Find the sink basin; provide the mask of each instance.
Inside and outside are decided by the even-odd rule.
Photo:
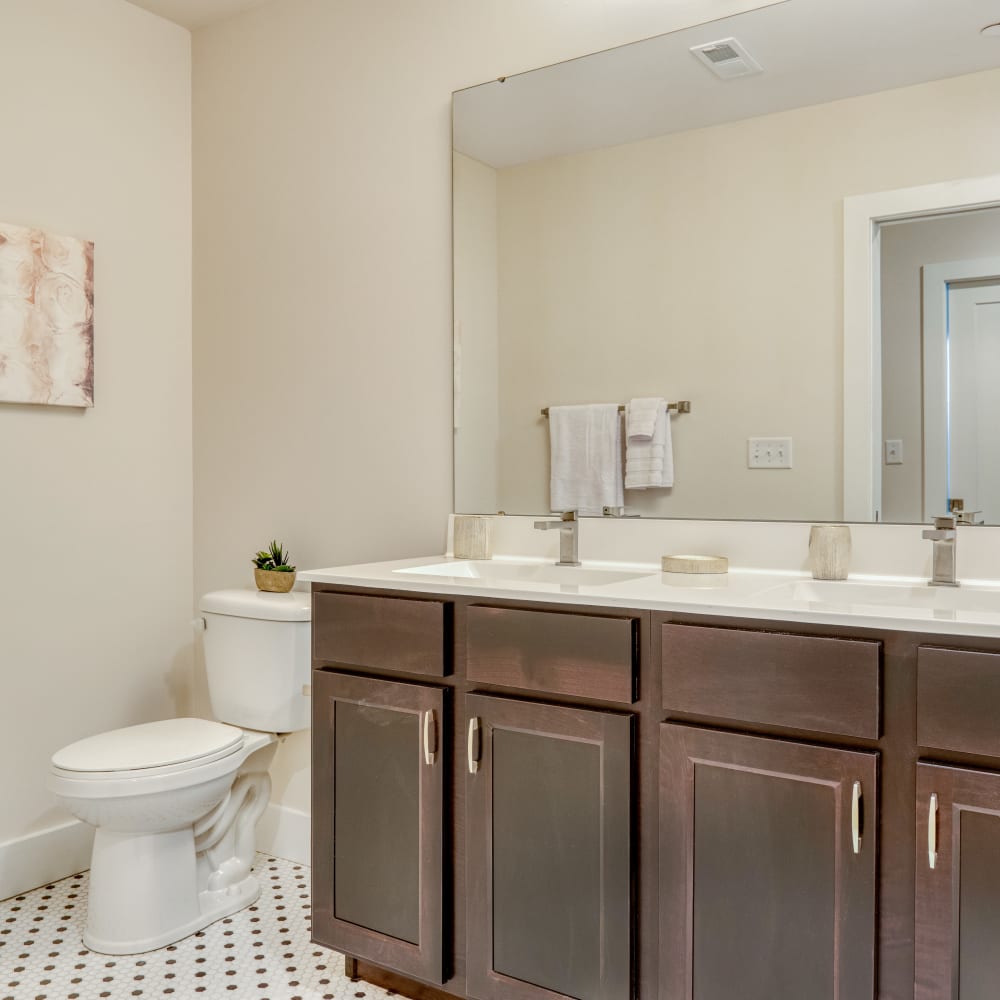
[[[955,617],[962,614],[1000,614],[1000,588],[976,586],[948,587],[933,587],[921,584],[865,582],[848,580],[837,581],[797,580],[766,590],[757,595],[761,599],[777,605],[805,606],[815,610],[846,611],[857,614],[875,614],[903,609],[913,617]]]
[[[475,580],[487,582],[598,587],[634,580],[654,574],[646,570],[629,570],[587,566],[574,567],[560,566],[550,563],[503,562],[490,560],[478,561],[469,560],[445,562],[394,570],[398,574],[450,578],[454,581]]]

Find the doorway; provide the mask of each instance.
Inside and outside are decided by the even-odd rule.
[[[1000,524],[1000,391],[1000,258],[925,267],[924,277],[925,293],[924,330],[925,356],[924,382],[925,420],[944,420],[945,436],[936,449],[925,448],[925,517],[945,512],[958,502],[970,523]],[[944,394],[943,414],[932,414],[927,404]],[[943,357],[943,372],[936,361]]]
[[[1000,207],[887,221],[879,226],[879,380],[881,403],[874,425],[878,438],[879,479],[883,521],[923,523],[948,512],[951,498],[964,499],[966,510],[982,512],[980,458],[972,458],[977,449],[988,451],[991,437],[1000,454],[1000,430],[994,436],[985,413],[990,405],[989,344],[974,330],[988,321],[989,307],[978,302],[997,298],[990,285],[1000,279]],[[1000,520],[1000,503],[992,503],[992,524]],[[1000,368],[993,370],[993,385],[1000,385]]]

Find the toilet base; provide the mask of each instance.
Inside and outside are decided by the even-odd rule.
[[[255,856],[255,827],[268,802],[271,787],[267,771],[276,747],[275,734],[244,731],[241,750],[180,769],[136,775],[132,771],[75,773],[54,766],[49,786],[73,814],[96,827],[91,864],[88,910],[83,942],[90,950],[107,955],[139,954],[170,945],[255,902],[261,890],[251,870]]]
[[[200,894],[204,909],[195,919],[182,926],[173,927],[153,937],[125,942],[118,940],[105,940],[85,929],[82,936],[85,947],[94,952],[109,955],[138,954],[156,950],[177,942],[203,929],[211,924],[253,904],[260,896],[260,885],[251,874],[239,885],[231,887],[225,898],[220,898],[220,893],[207,891]]]
[[[146,833],[117,831],[98,826],[93,847],[87,920],[82,940],[89,950],[108,955],[126,955],[151,951],[174,943],[255,902],[261,889],[251,870],[255,851],[254,827],[269,798],[270,782],[266,773],[254,770],[239,775],[219,805],[195,824],[172,830]]]

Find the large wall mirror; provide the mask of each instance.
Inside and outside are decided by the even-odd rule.
[[[654,396],[691,402],[691,411],[670,419],[676,483],[669,489],[625,492],[625,514],[658,517],[805,520],[924,521],[959,496],[979,520],[999,524],[1000,415],[992,410],[1000,381],[1000,209],[989,203],[938,205],[925,217],[892,218],[875,227],[871,335],[870,379],[845,378],[845,287],[845,203],[865,195],[1000,175],[1000,37],[982,29],[1000,18],[1000,6],[976,0],[787,0],[757,10],[458,92],[454,96],[455,510],[539,514],[549,511],[549,431],[543,407]],[[945,322],[961,314],[963,354],[928,373],[927,337],[948,345],[949,329],[924,330],[926,295],[933,286],[945,297]],[[864,503],[844,506],[852,453],[845,436],[856,408],[872,445],[874,482]],[[750,438],[791,438],[791,469],[748,469]],[[757,72],[731,76],[735,58]]]

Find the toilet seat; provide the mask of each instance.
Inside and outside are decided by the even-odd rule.
[[[172,719],[115,730],[82,740],[63,748],[52,757],[49,784],[51,790],[86,798],[115,797],[137,794],[137,786],[150,793],[197,784],[238,769],[250,748],[244,730],[226,724],[200,719]]]
[[[52,755],[52,764],[55,771],[79,778],[140,777],[147,775],[177,772],[213,762],[241,749],[244,741],[244,730],[223,723],[193,718],[183,718],[158,721],[110,731],[75,742]]]

